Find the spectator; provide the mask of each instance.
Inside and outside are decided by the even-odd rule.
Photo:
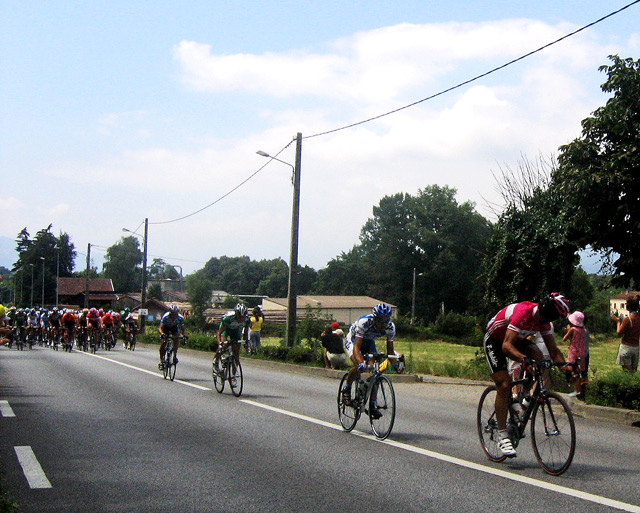
[[[640,316],[638,312],[638,308],[640,303],[640,296],[636,295],[629,297],[626,306],[630,314],[622,319],[618,316],[612,313],[611,317],[616,323],[617,334],[622,337],[617,357],[616,363],[622,366],[622,368],[631,372],[636,372],[638,367],[640,330]]]
[[[261,330],[264,320],[264,316],[260,308],[256,306],[252,311],[252,315],[250,319],[249,334],[248,347],[250,354],[254,354],[257,352],[257,348],[261,346]]]
[[[335,322],[328,326],[321,335],[320,339],[324,348],[323,357],[326,369],[334,369],[347,366],[346,357],[344,350],[343,342],[344,332],[339,327],[339,323]]]
[[[583,312],[575,311],[567,317],[569,324],[565,336],[564,334],[563,341],[568,341],[569,345],[567,361],[574,362],[580,359],[579,363],[575,368],[576,376],[571,380],[574,388],[574,392],[570,393],[568,397],[584,397],[583,385],[585,384],[586,375],[586,367],[588,351],[586,343],[586,331]]]

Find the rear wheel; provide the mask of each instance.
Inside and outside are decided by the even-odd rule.
[[[224,389],[225,385],[226,376],[225,369],[221,361],[221,357],[214,359],[212,363],[212,376],[215,388],[218,393],[222,393]]]
[[[337,402],[338,412],[340,423],[345,431],[349,432],[353,430],[360,416],[360,412],[359,408],[355,407],[356,401],[355,395],[356,393],[357,387],[352,387],[350,396],[347,400],[343,399],[342,391],[347,381],[348,372],[346,373],[341,380],[338,391]]]
[[[374,435],[377,439],[382,440],[386,439],[390,434],[392,430],[395,418],[395,395],[392,383],[386,376],[378,376],[375,381],[371,391],[368,411],[371,427]]]
[[[237,397],[241,395],[243,388],[243,378],[242,367],[239,358],[234,358],[233,362],[229,363],[229,382],[231,389],[232,393]]]
[[[575,425],[572,413],[565,400],[559,395],[554,392],[547,392],[543,402],[537,403],[531,418],[531,441],[536,459],[546,473],[556,476],[562,474],[568,469],[574,456],[576,439]]]
[[[498,462],[503,461],[506,457],[498,447],[499,438],[495,407],[495,401],[497,394],[497,387],[493,385],[487,388],[482,394],[478,405],[477,414],[477,425],[478,433],[482,447],[485,453],[491,461]]]

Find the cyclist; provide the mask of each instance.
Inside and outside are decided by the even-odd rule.
[[[36,342],[40,331],[40,317],[38,311],[34,308],[27,311],[27,324],[28,332],[30,347]]]
[[[247,306],[239,302],[233,310],[224,315],[221,321],[216,335],[218,344],[218,348],[215,354],[214,361],[216,365],[222,353],[227,349],[229,343],[232,343],[232,351],[235,359],[239,358],[239,354],[244,331],[244,341],[248,340],[248,329],[250,324],[250,320],[247,315],[248,311]]]
[[[65,309],[63,314],[61,318],[63,329],[63,340],[65,340],[67,344],[71,345],[75,332],[77,318],[73,311],[69,309]]]
[[[133,341],[135,346],[135,339],[137,335],[138,327],[137,321],[133,315],[128,307],[126,307],[121,314],[123,338],[125,342],[125,346],[127,349],[127,333],[130,332]]]
[[[47,345],[53,345],[54,341],[59,334],[61,323],[61,314],[58,308],[54,307],[49,315],[49,335],[50,339]]]
[[[0,327],[7,325],[7,321],[8,321],[7,315],[8,309],[2,304],[0,304]]]
[[[115,345],[115,338],[114,323],[115,321],[111,311],[103,312],[101,316],[101,320],[103,328],[105,340],[108,342],[105,343],[110,343],[113,348]],[[109,341],[109,336],[114,333],[114,337],[113,341]]]
[[[395,326],[391,319],[392,310],[390,306],[381,303],[374,306],[371,314],[365,315],[352,324],[344,341],[344,351],[354,364],[353,368],[349,372],[342,394],[343,400],[347,404],[350,400],[352,383],[359,379],[362,371],[366,369],[368,363],[372,365],[373,361],[365,362],[363,354],[378,354],[375,341],[376,337],[385,336],[387,345],[387,355],[396,355],[394,348],[394,341],[396,330]],[[375,408],[372,412],[372,417],[379,418],[383,415]],[[397,360],[393,365],[398,373],[403,371]],[[372,401],[372,406],[375,406],[375,401]]]
[[[555,342],[552,322],[569,314],[570,308],[569,300],[555,291],[538,303],[527,301],[509,305],[503,308],[489,321],[484,339],[484,349],[491,376],[497,387],[495,409],[500,439],[497,445],[506,457],[516,457],[516,452],[506,430],[512,379],[507,369],[507,357],[520,363],[524,372],[533,360],[543,360],[543,353],[529,337],[539,332],[552,360],[559,363],[564,363],[565,359]],[[564,371],[568,371],[570,366],[565,366]]]
[[[159,352],[160,358],[159,369],[164,370],[164,364],[163,357],[166,349],[167,339],[168,336],[175,336],[179,334],[185,335],[185,326],[183,316],[179,314],[179,309],[177,305],[172,305],[167,313],[165,313],[161,319],[158,331],[161,335],[161,343]],[[177,353],[179,348],[179,340],[176,338],[173,346],[174,364],[178,363]]]

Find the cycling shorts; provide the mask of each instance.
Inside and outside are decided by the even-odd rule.
[[[178,335],[180,332],[180,326],[176,324],[177,325],[173,326],[161,325],[161,329],[163,334],[168,335]]]
[[[372,354],[376,354],[378,353],[375,341],[374,339],[363,339],[360,349],[361,354],[364,355],[369,353]],[[353,354],[353,349],[356,342],[352,341],[347,337],[344,342],[344,348],[345,352],[350,359]]]
[[[71,320],[73,321],[65,321],[64,324],[65,329],[72,330],[74,329],[75,325],[75,321]]]
[[[483,343],[486,359],[491,375],[500,371],[507,371],[508,367],[508,357],[502,352],[502,341],[491,338],[488,332],[485,335]],[[515,346],[519,351],[524,353],[527,346],[535,343],[528,339],[521,339],[516,342]]]

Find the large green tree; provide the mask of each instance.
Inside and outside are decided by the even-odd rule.
[[[204,311],[211,306],[211,298],[214,287],[213,283],[207,278],[205,269],[202,269],[191,274],[186,277],[186,285],[187,297],[192,309],[192,313],[194,317],[200,324],[204,324]]]
[[[595,110],[590,117],[582,120],[582,136],[560,148],[559,165],[553,176],[553,186],[562,194],[570,231],[569,236],[582,246],[591,245],[593,249],[606,252],[613,258],[618,255],[613,265],[616,281],[621,285],[628,285],[633,278],[636,283],[640,282],[640,178],[640,81],[640,60],[610,56],[611,64],[598,68],[609,76],[600,88],[611,95],[605,105]]]
[[[143,255],[138,238],[131,235],[122,238],[116,243],[108,248],[103,265],[103,276],[112,280],[115,291],[122,293],[136,292],[141,290],[142,266]]]
[[[16,250],[18,254],[18,259],[14,264],[12,270],[12,277],[16,300],[19,305],[28,305],[33,297],[33,303],[41,304],[42,300],[42,293],[44,288],[44,303],[48,305],[55,304],[56,296],[56,276],[67,277],[72,275],[76,253],[73,243],[71,243],[69,235],[62,231],[57,238],[52,232],[52,224],[46,228],[40,229],[32,239],[26,227],[18,234],[16,241]]]
[[[433,185],[421,190],[414,196],[404,193],[384,197],[373,210],[373,215],[362,228],[359,245],[333,260],[320,272],[316,290],[323,293],[367,295],[398,305],[405,314],[410,312],[412,302],[414,269],[417,278],[415,300],[417,318],[433,320],[444,302],[446,309],[462,312],[467,310],[480,268],[479,261],[491,232],[489,222],[476,212],[473,203],[457,204],[455,189]]]

